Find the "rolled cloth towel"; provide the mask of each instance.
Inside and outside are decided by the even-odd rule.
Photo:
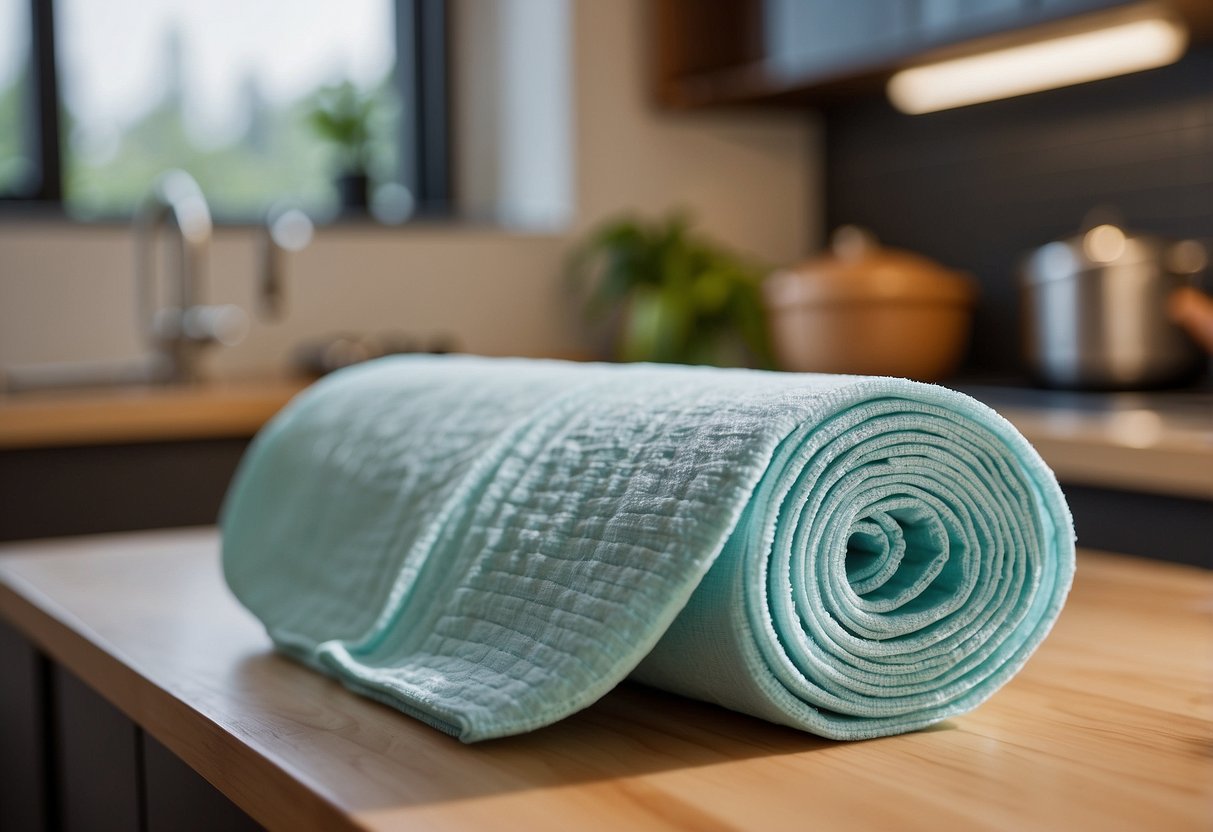
[[[645,365],[620,366],[461,357],[404,357],[379,360],[334,374],[301,394],[258,435],[238,471],[223,512],[223,563],[232,591],[264,623],[276,646],[360,691],[468,741],[519,733],[554,722],[594,702],[626,677],[833,738],[857,740],[920,728],[976,707],[1017,671],[1051,628],[1070,585],[1075,558],[1070,515],[1051,472],[1014,428],[984,405],[950,390],[903,380]]]

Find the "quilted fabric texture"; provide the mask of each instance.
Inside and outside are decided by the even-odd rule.
[[[279,649],[467,742],[517,733],[549,724],[594,702],[629,674],[644,682],[837,739],[867,738],[920,728],[977,706],[1015,673],[1049,631],[1065,599],[1075,566],[1071,518],[1052,474],[1022,437],[990,409],[953,391],[903,380],[645,365],[618,366],[462,357],[402,357],[379,360],[334,374],[301,394],[256,437],[229,492],[222,519],[224,572],[235,595],[262,621]]]

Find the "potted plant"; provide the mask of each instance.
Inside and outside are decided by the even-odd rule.
[[[573,253],[568,268],[569,276],[584,297],[584,312],[588,320],[607,323],[614,336],[614,355],[617,360],[693,364],[774,366],[759,285],[764,270],[705,238],[692,233],[686,214],[676,213],[664,219],[651,221],[623,217],[600,226]]]
[[[333,144],[338,152],[338,172],[335,182],[342,208],[347,210],[366,211],[369,206],[369,179],[368,172],[371,150],[371,123],[376,110],[376,98],[373,92],[359,90],[353,83],[347,81],[334,86],[323,88],[317,92],[315,104],[309,115],[309,123],[319,136]]]

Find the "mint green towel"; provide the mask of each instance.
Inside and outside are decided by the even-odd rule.
[[[224,572],[234,593],[264,624],[278,648],[360,691],[468,741],[519,733],[552,723],[592,703],[626,677],[833,738],[871,738],[920,728],[976,707],[1014,674],[1046,635],[1062,607],[1074,570],[1073,524],[1054,477],[1026,441],[1002,418],[972,399],[942,388],[902,380],[645,365],[620,366],[461,357],[405,357],[380,360],[334,374],[301,394],[254,440],[228,496],[222,519]]]

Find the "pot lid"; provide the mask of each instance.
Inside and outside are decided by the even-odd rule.
[[[851,302],[925,302],[971,304],[976,294],[972,279],[966,274],[949,269],[926,257],[906,250],[881,246],[871,232],[855,226],[841,226],[833,233],[829,252],[773,274],[765,283],[768,301],[775,305]]]
[[[1034,283],[1062,279],[1077,273],[1148,263],[1158,263],[1164,270],[1181,275],[1197,274],[1206,267],[1208,259],[1205,247],[1196,240],[1171,241],[1160,237],[1126,230],[1121,223],[1093,212],[1088,217],[1082,233],[1065,239],[1051,242],[1032,252],[1023,275],[1027,282]]]

